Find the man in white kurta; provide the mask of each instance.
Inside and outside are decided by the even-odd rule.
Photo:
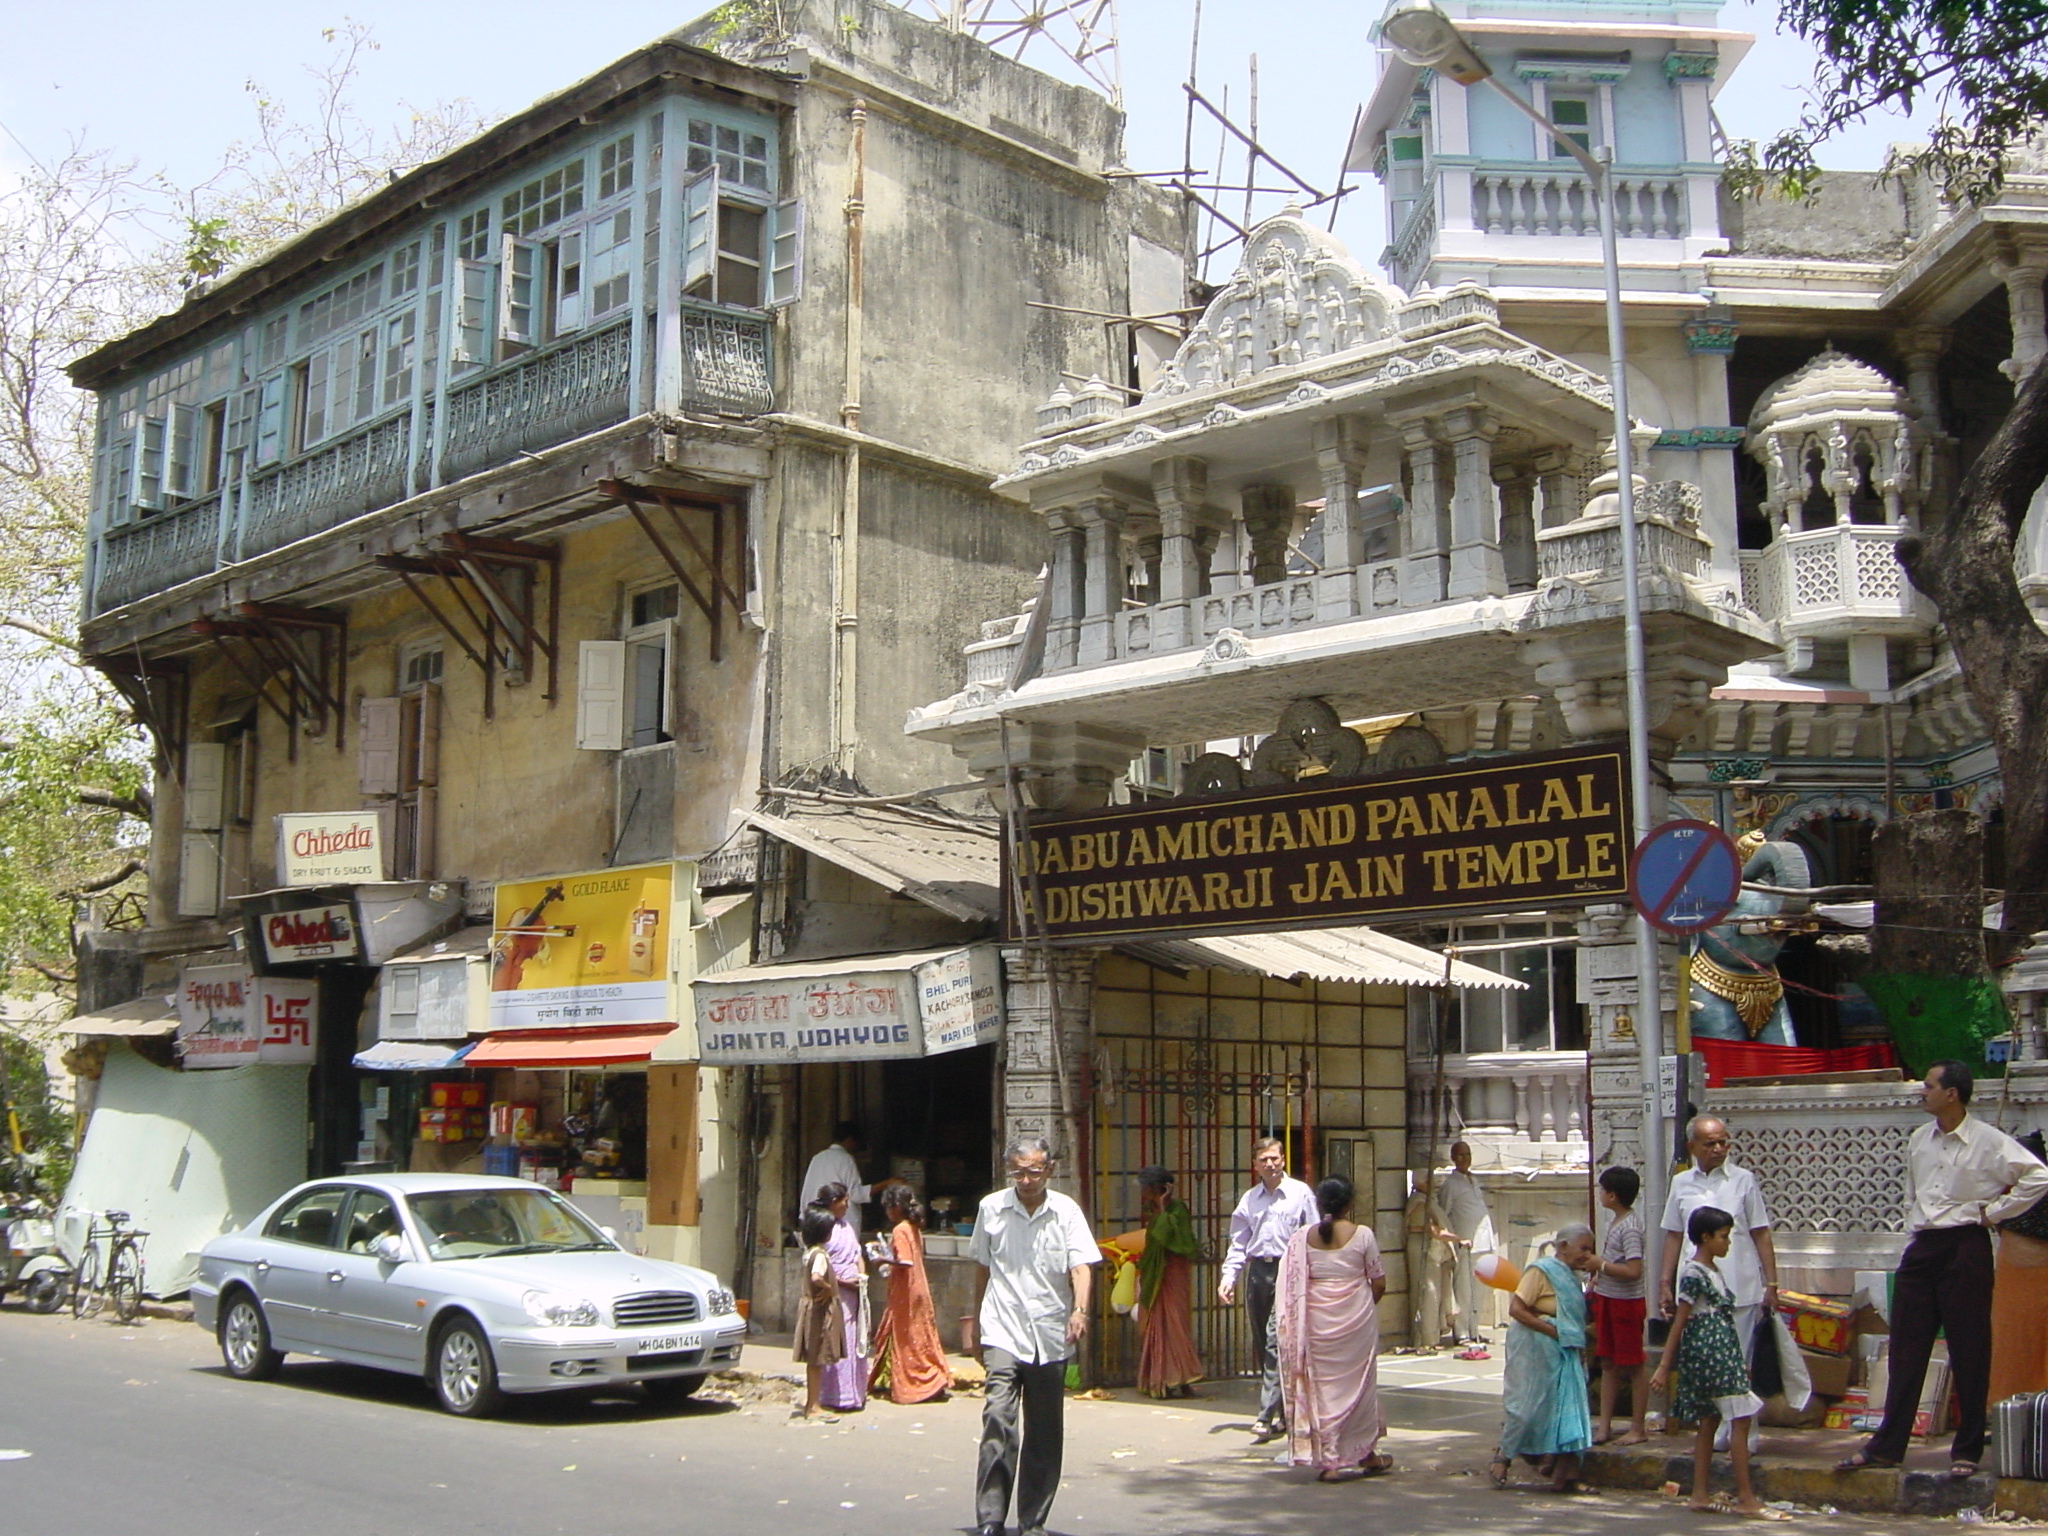
[[[1497,1236],[1484,1193],[1472,1171],[1473,1152],[1469,1144],[1460,1140],[1451,1147],[1452,1170],[1436,1180],[1436,1198],[1455,1236],[1452,1270],[1453,1294],[1457,1315],[1451,1322],[1455,1340],[1483,1348],[1478,1290],[1473,1265],[1478,1257],[1498,1251]]]

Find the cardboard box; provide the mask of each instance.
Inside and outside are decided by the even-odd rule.
[[[1851,1389],[1853,1361],[1847,1356],[1828,1355],[1802,1349],[1800,1354],[1809,1376],[1813,1393],[1817,1396],[1838,1399],[1844,1398]]]
[[[481,1083],[437,1082],[427,1085],[426,1103],[433,1108],[467,1109],[485,1107],[485,1085]]]
[[[1851,1303],[1782,1289],[1778,1294],[1778,1310],[1785,1320],[1794,1341],[1803,1352],[1845,1357],[1851,1351],[1856,1333],[1854,1323],[1857,1307]]]
[[[1833,1430],[1847,1430],[1855,1427],[1855,1421],[1869,1409],[1866,1393],[1859,1389],[1852,1389],[1827,1408],[1822,1427]]]

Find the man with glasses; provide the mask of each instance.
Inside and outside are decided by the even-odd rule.
[[[1716,1265],[1734,1295],[1734,1321],[1745,1361],[1751,1358],[1757,1326],[1776,1304],[1778,1267],[1768,1214],[1755,1175],[1729,1161],[1731,1136],[1724,1122],[1702,1114],[1687,1124],[1687,1143],[1692,1165],[1672,1179],[1663,1215],[1662,1312],[1667,1319],[1676,1313],[1675,1287],[1683,1236],[1693,1209],[1712,1205],[1735,1217],[1730,1250]],[[1729,1424],[1723,1419],[1715,1446],[1727,1449]],[[1752,1420],[1752,1446],[1759,1433]]]
[[[966,1317],[968,1349],[982,1358],[987,1378],[977,1476],[977,1536],[1002,1536],[1014,1485],[1021,1536],[1042,1536],[1062,1470],[1065,1363],[1086,1332],[1093,1266],[1102,1255],[1082,1212],[1072,1199],[1047,1187],[1054,1164],[1047,1141],[1020,1137],[1005,1152],[1008,1187],[987,1195],[979,1205],[968,1254],[978,1262],[976,1314]]]
[[[1276,1138],[1259,1138],[1253,1145],[1253,1187],[1238,1201],[1230,1220],[1228,1249],[1223,1261],[1218,1296],[1225,1305],[1234,1304],[1239,1280],[1243,1279],[1255,1358],[1261,1377],[1260,1412],[1253,1425],[1254,1444],[1276,1439],[1287,1432],[1273,1313],[1279,1263],[1293,1232],[1319,1218],[1313,1191],[1304,1183],[1287,1176],[1284,1144]]]

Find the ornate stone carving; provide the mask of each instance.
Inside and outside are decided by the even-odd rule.
[[[1249,780],[1255,786],[1270,787],[1293,783],[1303,778],[1326,776],[1335,780],[1355,777],[1364,769],[1366,758],[1363,741],[1357,733],[1346,728],[1335,710],[1320,697],[1296,700],[1283,712],[1274,732],[1263,740],[1254,754]]]
[[[1918,462],[1923,434],[1908,396],[1877,369],[1830,347],[1763,393],[1749,421],[1749,451],[1764,467],[1767,480],[1766,506],[1776,526],[1787,531],[1860,522],[1911,523],[1924,485]]]
[[[1251,654],[1246,636],[1239,630],[1229,627],[1220,629],[1198,659],[1197,665],[1207,665],[1224,661],[1236,661],[1248,659]]]
[[[1240,383],[1259,373],[1351,350],[1390,335],[1404,296],[1360,267],[1333,237],[1306,224],[1292,207],[1252,231],[1239,267],[1164,369],[1147,398],[1170,396]]]

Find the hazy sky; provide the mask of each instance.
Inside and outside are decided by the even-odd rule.
[[[381,47],[364,68],[358,102],[373,119],[460,96],[495,118],[560,88],[696,15],[702,4],[619,0],[570,7],[559,0],[334,0],[213,0],[205,6],[133,0],[25,1],[11,6],[0,67],[0,174],[20,165],[25,153],[46,161],[78,138],[184,183],[206,175],[229,143],[252,133],[255,114],[244,84],[254,78],[287,104],[311,97],[306,65],[324,55],[320,32],[347,17],[366,24]],[[1260,136],[1274,154],[1319,187],[1333,184],[1354,111],[1370,90],[1378,65],[1366,31],[1376,0],[1205,0],[1199,78],[1204,92],[1246,121],[1250,57],[1258,55]],[[1180,161],[1193,0],[1120,0],[1122,65],[1130,122],[1127,157],[1136,170],[1168,170]],[[1805,46],[1777,35],[1775,6],[1732,2],[1722,9],[1721,25],[1757,32],[1759,43],[1719,97],[1719,113],[1732,133],[1761,137],[1797,119],[1813,66]],[[1370,263],[1385,239],[1377,190],[1372,184],[1349,200],[1337,231]],[[1831,145],[1824,162],[1842,168],[1872,168],[1902,125],[1872,125]],[[1196,163],[1215,164],[1218,136],[1212,124],[1196,135]],[[1031,55],[1047,69],[1064,72],[1051,56]]]

